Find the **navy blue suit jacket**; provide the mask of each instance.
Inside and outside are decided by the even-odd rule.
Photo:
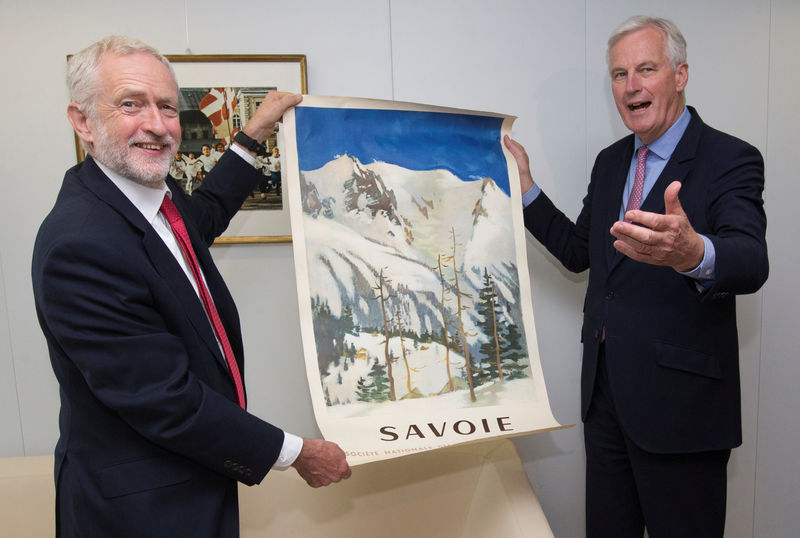
[[[235,389],[204,309],[185,274],[150,224],[89,157],[67,172],[54,207],[42,224],[34,247],[32,278],[37,312],[61,391],[60,436],[55,453],[55,477],[57,488],[57,528],[60,536],[169,537],[238,536],[237,480],[250,485],[261,481],[277,458],[283,442],[283,431],[242,410],[236,403]],[[174,201],[183,216],[195,250],[243,374],[243,349],[239,320],[234,302],[213,262],[208,247],[225,228],[261,175],[233,152],[226,152],[202,185],[190,198],[169,178]]]
[[[648,212],[665,213],[664,190],[673,180],[682,182],[679,199],[694,229],[712,240],[716,253],[714,285],[700,294],[693,281],[671,269],[637,262],[616,252],[609,229],[619,217],[623,190],[633,153],[634,139],[632,134],[598,153],[582,209],[574,224],[542,193],[524,212],[526,228],[570,271],[590,270],[582,330],[583,356],[581,383],[582,417],[586,418],[594,387],[599,347],[604,329],[609,380],[620,420],[627,434],[644,450],[660,453],[681,453],[732,448],[741,444],[741,413],[735,295],[756,292],[768,277],[768,265],[762,192],[764,185],[763,160],[757,148],[705,125],[695,110],[689,107],[692,118],[680,142],[641,208]]]

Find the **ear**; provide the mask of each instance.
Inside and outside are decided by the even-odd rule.
[[[676,67],[675,72],[676,89],[678,93],[683,92],[688,82],[689,75],[688,72],[688,64],[684,62],[680,64]]]
[[[67,114],[68,118],[77,136],[88,145],[93,145],[93,135],[92,130],[88,116],[81,110],[76,102],[72,102],[68,105]]]

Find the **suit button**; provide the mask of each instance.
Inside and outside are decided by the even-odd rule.
[[[606,298],[608,300],[612,300],[615,298],[615,294],[613,291],[609,291],[608,293],[607,291]]]
[[[226,460],[224,463],[224,467],[227,469],[229,469],[231,468],[233,464],[231,460]]]

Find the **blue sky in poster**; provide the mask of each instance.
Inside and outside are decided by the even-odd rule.
[[[316,170],[338,155],[348,154],[357,157],[364,165],[379,160],[414,170],[447,169],[462,180],[475,180],[490,176],[504,192],[509,193],[509,183],[506,160],[502,152],[501,139],[502,118],[473,115],[410,111],[300,107],[294,108],[300,170]]]

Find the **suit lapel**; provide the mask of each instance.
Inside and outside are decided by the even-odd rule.
[[[224,365],[224,358],[221,353],[211,325],[202,303],[184,272],[155,230],[150,227],[143,237],[143,245],[155,269],[169,285],[171,291],[182,306],[186,315],[200,338],[220,363]]]
[[[608,262],[609,272],[621,261],[622,255],[613,247],[613,243],[617,239],[608,232],[615,221],[618,221],[621,207],[623,193],[630,167],[634,146],[634,137],[630,134],[628,142],[622,149],[616,169],[611,173],[611,182],[607,190],[609,198],[606,199],[606,241],[605,245],[606,251],[606,257]]]
[[[81,182],[102,201],[111,207],[136,229],[142,232],[151,227],[141,213],[101,170],[91,157],[87,157],[81,167],[79,174]]]

